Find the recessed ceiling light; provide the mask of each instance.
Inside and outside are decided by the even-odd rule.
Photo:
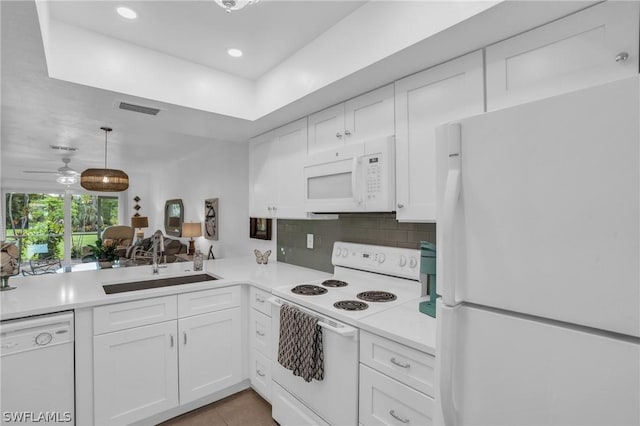
[[[124,18],[132,20],[137,18],[137,13],[133,10],[127,7],[126,7],[121,6],[116,9],[118,14]]]
[[[243,54],[244,53],[240,50],[235,48],[231,48],[227,50],[227,52],[228,54],[233,57],[241,57]]]

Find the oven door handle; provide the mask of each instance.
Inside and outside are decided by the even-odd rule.
[[[312,315],[318,319],[318,325],[327,330],[346,337],[356,336],[358,331],[356,328],[346,325],[337,322],[328,318],[321,316],[314,312],[310,312],[310,311],[294,304],[289,304],[295,307],[308,314]],[[282,300],[272,295],[268,300],[271,304],[279,308],[285,303]]]

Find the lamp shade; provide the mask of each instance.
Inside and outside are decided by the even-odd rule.
[[[199,222],[185,222],[182,226],[182,237],[190,237],[190,238],[202,236],[202,224]]]
[[[131,218],[131,226],[134,228],[146,228],[149,226],[148,223],[148,217],[142,216],[135,216]]]
[[[97,169],[93,168],[84,170],[81,175],[80,182],[82,187],[89,190],[104,192],[118,192],[126,190],[129,186],[129,179],[127,174],[121,170],[109,169]]]

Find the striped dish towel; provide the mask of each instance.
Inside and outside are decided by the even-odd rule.
[[[321,381],[324,377],[322,328],[318,324],[318,319],[313,316],[287,304],[283,304],[280,309],[280,328],[278,354],[278,362],[284,367],[292,371],[294,375],[302,377],[307,383],[313,379]]]

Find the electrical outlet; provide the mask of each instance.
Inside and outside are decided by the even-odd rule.
[[[312,234],[307,234],[307,248],[309,249],[313,249],[314,247],[314,235]]]

